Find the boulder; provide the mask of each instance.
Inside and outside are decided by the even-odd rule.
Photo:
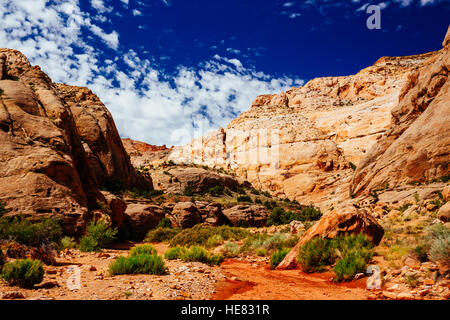
[[[448,185],[444,187],[442,191],[442,194],[444,201],[449,201],[450,199],[450,185]]]
[[[335,209],[322,217],[320,221],[310,228],[302,237],[293,249],[288,253],[283,261],[279,265],[276,269],[291,269],[295,267],[297,262],[297,255],[299,247],[306,243],[315,237],[322,237],[331,239],[341,235],[350,234],[355,234],[364,233],[369,237],[374,245],[378,245],[380,242],[384,234],[384,230],[374,217],[362,209],[360,210],[352,206]]]
[[[223,213],[221,204],[202,201],[196,201],[195,204],[198,210],[201,217],[202,222],[208,225],[215,226],[223,225],[224,224],[229,223],[229,221]]]
[[[32,259],[39,260],[48,265],[56,265],[56,259],[57,253],[56,248],[52,245],[43,245],[39,247],[32,247],[12,242],[7,245],[6,255],[10,258],[17,259]]]
[[[178,202],[174,207],[171,214],[169,214],[170,219],[172,222],[172,226],[178,228],[190,228],[197,224],[202,222],[200,214],[197,208],[194,203],[190,202]]]
[[[304,225],[301,221],[294,220],[289,223],[290,227],[290,233],[292,234],[296,234],[300,232],[301,231],[305,230],[305,226]]]
[[[438,219],[445,223],[448,222],[450,222],[450,202],[448,202],[445,204],[439,209],[438,214]]]
[[[224,214],[233,226],[256,227],[263,227],[266,225],[266,221],[270,213],[266,207],[258,205],[237,205],[233,207],[223,211]]]
[[[155,228],[165,215],[164,211],[160,206],[144,203],[130,203],[125,212],[123,224],[121,229],[125,231],[129,235],[131,239],[136,240],[142,240],[145,236],[149,230]]]

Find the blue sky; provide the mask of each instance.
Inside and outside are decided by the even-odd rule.
[[[100,96],[111,112],[122,136],[157,144],[179,145],[220,126],[225,126],[240,113],[248,109],[252,101],[258,94],[275,93],[299,85],[315,77],[353,74],[385,55],[410,55],[439,49],[450,21],[450,0],[396,0],[377,2],[358,0],[259,1],[169,0],[138,1],[132,0],[50,0],[5,0],[0,5],[0,46],[18,49],[28,56],[32,64],[37,64],[57,82],[87,86]],[[367,13],[365,9],[370,3],[381,6],[381,30],[369,30],[366,26]]]

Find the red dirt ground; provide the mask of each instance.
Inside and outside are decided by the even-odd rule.
[[[263,265],[253,266],[249,262],[231,259],[224,262],[221,266],[228,279],[218,283],[217,292],[212,297],[213,300],[239,300],[243,299],[256,300],[362,300],[367,299],[368,292],[365,288],[366,284],[366,278],[361,279],[350,283],[336,284],[330,281],[333,275],[332,271],[319,274],[308,274],[304,273],[299,270],[271,270],[268,265]],[[236,281],[233,277],[237,277]]]

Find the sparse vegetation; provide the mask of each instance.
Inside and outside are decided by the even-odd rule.
[[[158,227],[158,228],[149,231],[146,236],[144,241],[146,242],[153,243],[158,243],[162,242],[169,241],[177,235],[177,234],[181,232],[181,229],[173,228],[162,227]]]
[[[450,229],[442,224],[436,224],[430,227],[429,227],[427,231],[426,242],[429,246],[428,253],[432,260],[437,261],[446,261],[446,262],[450,261]]]
[[[8,217],[0,217],[0,239],[5,240],[14,241],[25,245],[37,247],[52,243],[58,243],[62,236],[62,231],[59,220],[53,219],[45,219],[38,221],[27,220],[19,217],[12,218]]]
[[[238,202],[252,202],[252,200],[250,196],[246,195],[241,195],[243,196],[238,196],[237,199]]]
[[[286,248],[281,248],[283,249],[280,249],[276,252],[272,254],[270,262],[271,269],[275,269],[279,264],[285,257],[289,252],[290,250]]]
[[[184,188],[183,195],[188,196],[193,196],[195,192],[192,186],[188,185]]]
[[[278,207],[274,207],[272,211],[267,220],[267,225],[278,225],[289,224],[292,220],[305,221],[312,221],[319,220],[322,215],[319,209],[312,207],[305,207],[299,212],[286,211],[282,208]]]
[[[72,249],[76,247],[77,245],[73,237],[65,236],[61,239],[60,243],[60,247],[62,250],[67,249]]]
[[[42,262],[38,260],[25,259],[23,260],[18,260],[5,264],[2,269],[2,278],[10,285],[15,285],[26,288],[32,288],[36,284],[42,282],[44,275],[44,270]]]
[[[172,228],[172,223],[170,219],[166,217],[165,217],[158,223],[157,228]]]
[[[355,171],[357,167],[356,166],[356,165],[351,162],[349,162],[349,165],[352,170]]]
[[[168,249],[165,253],[165,257],[168,261],[169,260],[181,259],[184,254],[185,254],[187,248],[178,246],[173,248]]]
[[[211,195],[215,196],[219,196],[224,194],[224,190],[223,186],[217,185],[213,187],[208,190],[208,193]]]
[[[222,250],[222,254],[226,257],[228,258],[235,257],[238,255],[239,251],[239,246],[237,243],[229,241],[228,241],[224,243],[224,246]]]
[[[248,236],[249,232],[242,228],[237,227],[223,226],[215,227],[203,225],[197,225],[192,228],[183,230],[179,233],[169,242],[172,247],[179,246],[195,246],[193,245],[208,246],[208,240],[213,236],[220,235],[224,241],[229,240],[239,240],[244,238]]]
[[[124,274],[146,274],[161,275],[166,274],[166,268],[163,259],[159,256],[155,254],[141,254],[127,257],[120,256],[109,265],[109,272],[111,276],[119,275]]]
[[[425,246],[421,245],[418,245],[414,250],[415,253],[417,257],[420,262],[424,262],[428,261],[428,257]]]
[[[298,240],[298,236],[292,236],[287,233],[276,233],[272,235],[264,234],[255,234],[250,236],[246,238],[243,244],[240,248],[240,252],[245,253],[255,253],[262,248],[266,253],[275,250],[279,250],[283,248],[289,248],[294,247]]]
[[[192,261],[200,262],[212,265],[219,265],[223,260],[223,256],[219,255],[214,255],[210,253],[205,249],[201,247],[197,246],[192,246],[182,255],[181,259],[187,262],[194,262]]]
[[[99,251],[103,248],[110,244],[116,239],[118,231],[109,227],[104,221],[100,220],[97,222],[91,221],[87,227],[87,235],[83,237],[80,241],[80,250],[84,252],[95,252]]]
[[[156,249],[151,245],[147,244],[144,245],[136,246],[131,249],[130,252],[130,256],[135,256],[145,254],[152,255],[157,253]]]
[[[373,255],[373,249],[370,240],[363,234],[353,235],[341,236],[334,239],[326,239],[318,237],[313,239],[299,248],[298,261],[304,272],[318,272],[323,271],[325,267],[337,262],[333,269],[336,275],[334,281],[347,281],[352,279],[356,273],[364,272],[368,262],[370,261]]]

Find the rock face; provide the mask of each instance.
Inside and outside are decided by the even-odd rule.
[[[25,56],[18,51],[7,49],[0,49],[0,160],[2,164],[0,171],[0,201],[8,211],[6,215],[21,215],[34,218],[57,217],[61,219],[64,227],[69,234],[81,234],[87,221],[92,217],[92,210],[98,209],[99,202],[105,203],[106,199],[99,190],[103,185],[103,179],[115,174],[129,174],[128,186],[135,184],[152,187],[151,180],[144,181],[137,178],[118,137],[113,121],[108,111],[89,90],[55,84],[49,78],[38,66],[31,66]]]
[[[132,163],[134,167],[139,168],[161,163],[168,160],[168,156],[173,148],[167,148],[165,145],[161,146],[156,146],[148,144],[144,142],[136,141],[129,139],[122,139],[123,146],[125,147],[126,152],[130,155]]]
[[[384,234],[384,230],[374,218],[364,210],[359,210],[352,206],[333,210],[326,215],[306,232],[296,245],[279,265],[276,269],[290,269],[295,267],[299,247],[306,243],[315,237],[322,237],[331,239],[341,235],[350,234],[355,234],[364,233],[369,237],[374,245],[378,245]]]
[[[171,193],[183,193],[186,187],[190,186],[194,192],[203,192],[215,186],[219,186],[226,187],[234,191],[244,182],[240,181],[233,177],[225,174],[219,174],[212,171],[201,168],[187,167],[175,167],[169,168],[163,171],[159,170],[152,170],[151,175],[156,189],[161,189]]]
[[[233,207],[225,210],[224,209],[223,213],[233,226],[240,227],[240,226],[249,227],[262,227],[266,225],[266,220],[270,213],[266,207],[257,205],[237,205]]]
[[[200,214],[197,208],[194,203],[190,202],[178,202],[174,207],[171,214],[169,214],[169,217],[172,222],[172,226],[178,228],[190,228],[197,224],[202,222]]]
[[[390,128],[360,162],[351,183],[351,193],[358,195],[363,193],[367,194],[386,185],[393,186],[416,182],[429,182],[449,174],[450,152],[450,82],[447,77],[450,67],[450,44],[445,39],[443,49],[431,56],[409,74],[408,79],[399,96],[399,103],[392,111],[392,120]]]
[[[325,209],[349,197],[349,187],[353,173],[352,165],[360,166],[360,161],[370,149],[391,127],[391,113],[397,105],[403,86],[409,82],[408,75],[412,70],[425,62],[440,56],[440,52],[404,57],[383,57],[373,65],[352,76],[319,78],[309,81],[305,86],[291,89],[278,95],[264,95],[257,97],[248,111],[243,113],[226,127],[206,135],[182,147],[175,148],[168,157],[176,163],[195,163],[232,170],[239,176],[251,182],[256,188],[270,191],[275,195],[308,204],[313,204]]]

